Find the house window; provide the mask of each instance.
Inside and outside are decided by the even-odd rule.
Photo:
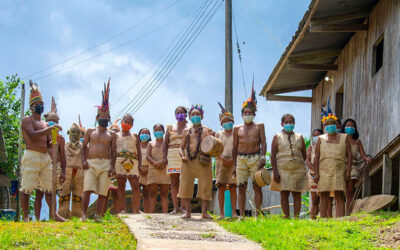
[[[376,42],[374,45],[373,50],[373,61],[372,70],[373,70],[372,74],[374,75],[379,71],[383,64],[383,60],[384,44],[384,36],[382,35]]]
[[[342,120],[343,116],[343,106],[344,92],[344,88],[343,83],[336,93],[335,107],[335,111],[338,118],[338,119]]]

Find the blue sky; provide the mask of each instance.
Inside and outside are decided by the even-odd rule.
[[[113,118],[126,105],[131,102],[145,81],[138,81],[153,67],[159,65],[158,60],[190,20],[192,15],[206,0],[181,0],[161,14],[118,37],[82,55],[32,77],[39,85],[43,93],[46,112],[50,107],[51,95],[56,98],[64,132],[76,121],[79,113],[85,127],[93,126],[96,113],[95,106],[100,104],[102,84],[111,76],[111,109]],[[16,73],[28,83],[26,76],[64,60],[108,39],[173,4],[177,0],[95,1],[45,1],[1,0],[0,5],[0,49],[3,60],[0,61],[0,79]],[[218,117],[219,109],[216,101],[224,102],[224,50],[224,3],[181,60],[157,90],[134,115],[135,119],[134,129],[136,133],[141,127],[151,127],[156,123],[170,124],[175,122],[174,110],[177,105],[203,104],[205,109],[204,124],[216,130],[220,128]],[[309,4],[310,0],[233,0],[233,7],[242,54],[247,91],[248,95],[251,87],[251,80],[254,73],[256,90],[258,94],[294,33]],[[296,118],[296,131],[306,135],[310,134],[311,104],[267,101],[259,95],[256,121],[266,123],[268,150],[274,134],[281,130],[280,119],[284,113],[293,113]],[[246,97],[244,91],[234,35],[233,71],[234,113],[237,125],[243,122],[240,116],[240,106]],[[71,66],[145,34],[162,26],[166,26],[149,35],[75,67]],[[42,76],[61,70],[61,72],[46,77]],[[172,24],[165,25],[175,20],[180,20]]]
[[[0,63],[0,78],[17,73],[27,82],[26,76],[73,56],[84,50],[102,42],[141,21],[150,17],[176,2],[173,6],[154,18],[145,22],[113,40],[65,63],[33,76],[41,88],[48,108],[51,95],[56,98],[61,119],[61,125],[67,129],[76,120],[79,112],[86,127],[93,126],[96,113],[94,106],[99,104],[101,99],[100,93],[104,82],[111,76],[111,108],[113,118],[127,104],[131,102],[145,81],[138,81],[154,66],[160,65],[157,60],[189,22],[192,14],[205,0],[102,1],[34,1],[30,2],[9,0],[0,2],[0,48],[3,59]],[[181,60],[157,90],[135,114],[134,131],[160,122],[166,124],[174,122],[174,108],[178,105],[203,104],[205,109],[205,118],[203,123],[215,129],[219,129],[217,101],[224,102],[224,3]],[[284,48],[288,44],[308,6],[309,1],[284,0],[279,1],[267,0],[232,0],[239,40],[241,46],[247,91],[250,92],[252,75],[255,75],[255,89],[259,92],[282,53]],[[280,130],[280,116],[285,113],[293,113],[297,118],[296,130],[308,136],[310,128],[310,104],[305,104],[282,102],[269,102],[258,96],[259,110],[256,120],[266,124],[267,136],[269,146],[274,134]],[[237,124],[242,122],[240,115],[240,106],[245,98],[234,35],[234,85],[234,112]],[[74,67],[71,66],[163,26],[164,27],[140,39]],[[41,77],[59,70],[62,72],[42,78]],[[136,83],[129,93],[127,90]],[[174,20],[180,20],[166,26]]]

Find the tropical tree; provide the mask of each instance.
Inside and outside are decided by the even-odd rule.
[[[20,98],[16,95],[21,86],[23,82],[21,80],[17,75],[12,75],[14,76],[4,78],[6,81],[0,80],[0,125],[2,128],[4,140],[8,158],[6,163],[0,163],[0,173],[6,174],[9,178],[16,178],[16,169],[18,158],[18,143],[19,127],[20,121],[19,121],[21,102]]]

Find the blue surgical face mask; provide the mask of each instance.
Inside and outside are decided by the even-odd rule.
[[[355,132],[355,128],[353,127],[345,127],[345,132],[349,135],[353,135]]]
[[[318,140],[318,136],[314,136],[312,139],[313,139],[313,142],[314,144],[317,143]]]
[[[146,134],[141,134],[140,136],[140,140],[145,142],[148,141],[149,141],[150,137],[150,135]]]
[[[84,138],[80,138],[80,142],[83,143]]]
[[[328,134],[332,134],[336,133],[336,125],[334,124],[332,125],[327,125],[325,128],[325,130]]]
[[[155,138],[159,139],[163,137],[164,133],[161,131],[155,131],[154,134]]]
[[[201,122],[201,116],[192,116],[190,119],[193,125],[199,125]]]
[[[46,123],[50,126],[48,127],[50,127],[56,124],[55,123],[54,121],[50,121]]]
[[[223,123],[222,126],[225,130],[232,130],[233,126],[233,122],[225,122],[227,123]]]
[[[283,128],[286,132],[293,132],[295,125],[293,124],[285,124],[284,123]]]

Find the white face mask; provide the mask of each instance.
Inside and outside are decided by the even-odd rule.
[[[318,140],[318,136],[314,136],[313,139],[313,144],[317,143]]]
[[[251,115],[247,116],[243,116],[243,119],[245,123],[252,123],[254,119],[255,116],[254,115]]]

